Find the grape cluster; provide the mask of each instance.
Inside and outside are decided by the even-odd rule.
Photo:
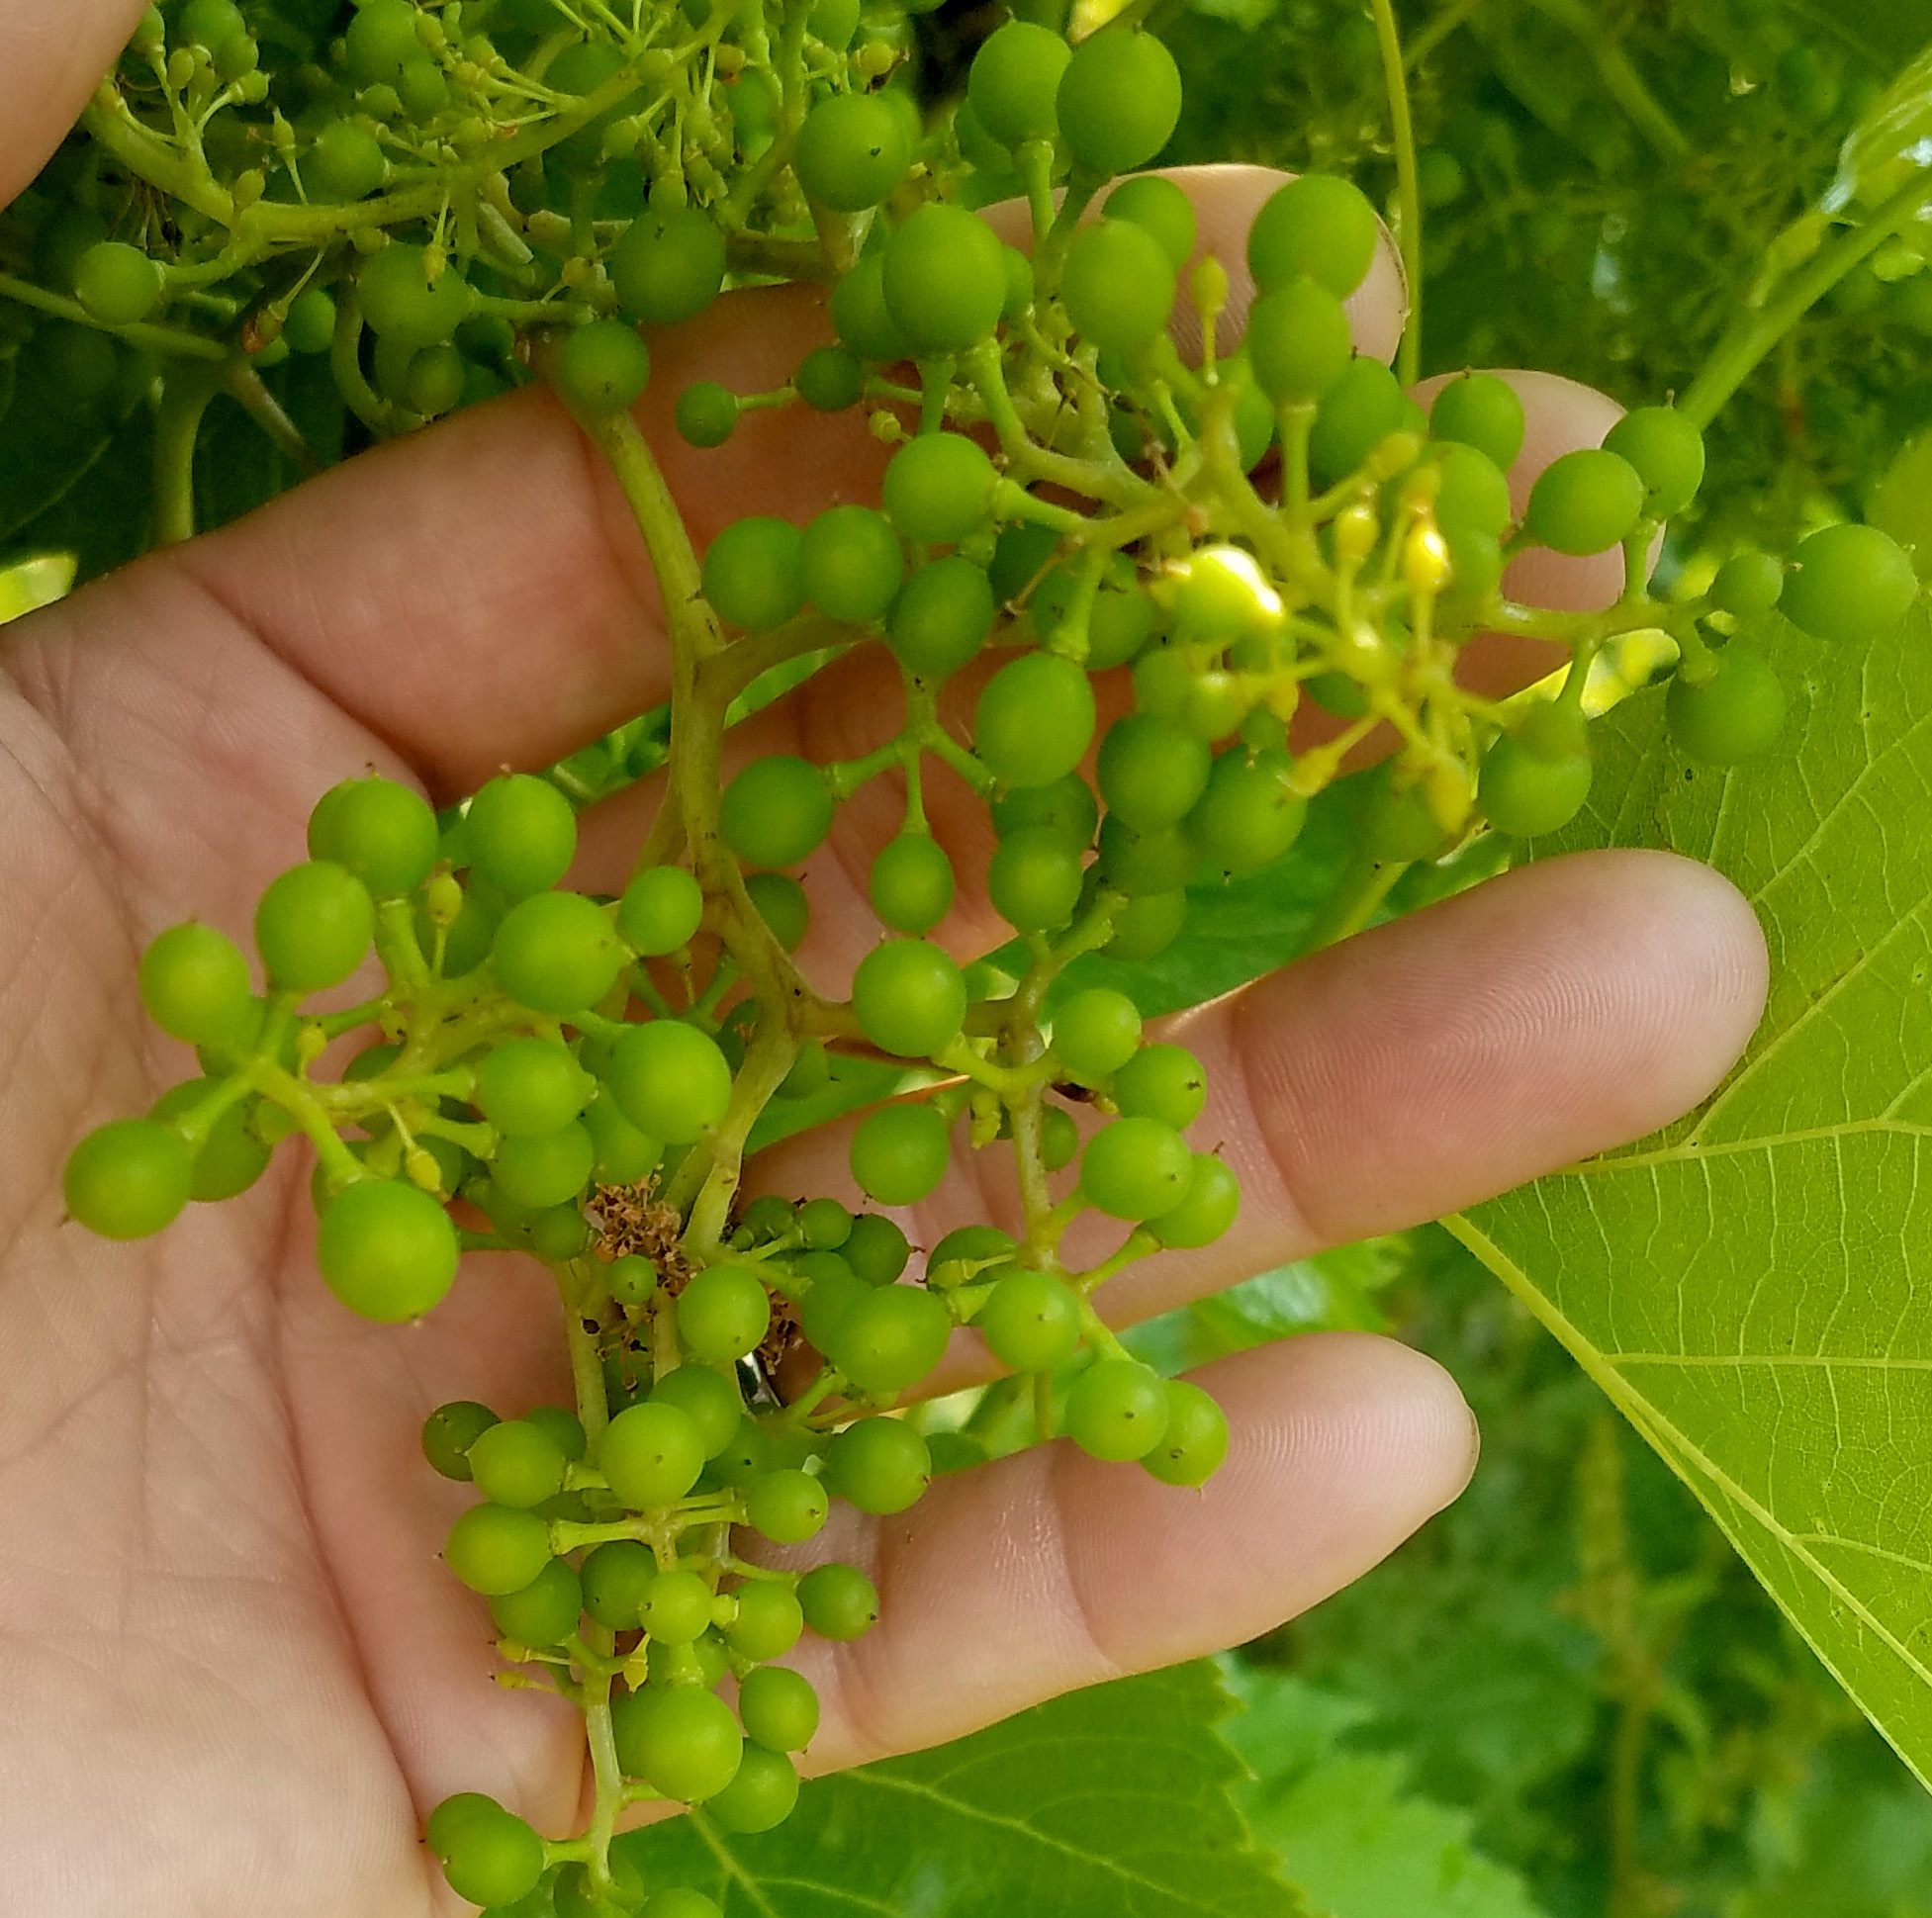
[[[1646,588],[1653,540],[1699,494],[1703,441],[1670,407],[1644,408],[1512,496],[1525,419],[1509,384],[1465,373],[1423,408],[1353,343],[1345,308],[1383,243],[1375,210],[1346,180],[1310,174],[1279,189],[1245,236],[1254,296],[1232,353],[1214,344],[1232,286],[1174,182],[1147,172],[1180,114],[1180,79],[1157,38],[1119,24],[1077,45],[1022,20],[991,34],[952,122],[929,134],[892,81],[905,26],[856,7],[566,9],[552,0],[428,7],[363,0],[292,116],[231,0],[150,16],[88,119],[102,178],[176,201],[170,229],[48,223],[42,310],[162,356],[213,338],[209,287],[232,293],[225,354],[321,353],[373,430],[402,431],[517,379],[547,377],[612,462],[664,583],[676,685],[667,729],[627,729],[628,771],[664,768],[663,801],[619,895],[567,888],[579,833],[566,779],[507,772],[442,815],[401,782],[352,776],[320,798],[301,862],[262,893],[248,957],[203,923],[164,931],[141,959],[141,999],[160,1029],[197,1049],[203,1074],[82,1140],[65,1169],[70,1216],[108,1237],[138,1238],[254,1184],[283,1141],[310,1142],[321,1276],[348,1310],[390,1324],[435,1309],[468,1249],[519,1249],[549,1268],[565,1304],[576,1407],[442,1406],[422,1432],[428,1463],[481,1494],[445,1541],[448,1569],[488,1602],[504,1658],[584,1708],[598,1793],[590,1828],[555,1840],[469,1792],[438,1806],[426,1836],[456,1891],[496,1911],[704,1916],[695,1892],[645,1886],[614,1826],[633,1801],[696,1803],[725,1831],[763,1831],[789,1811],[818,1701],[782,1659],[804,1632],[848,1641],[874,1622],[879,1596],[858,1566],[775,1571],[764,1549],[811,1542],[836,1499],[875,1516],[905,1511],[966,1449],[903,1414],[963,1326],[1036,1389],[1038,1433],[1194,1488],[1222,1463],[1229,1430],[1211,1397],[1134,1361],[1094,1307],[1104,1282],[1138,1259],[1212,1244],[1236,1220],[1237,1177],[1199,1132],[1208,1092],[1200,1060],[1147,1035],[1131,998],[1060,976],[1084,953],[1149,959],[1182,934],[1192,889],[1261,871],[1291,852],[1312,800],[1373,733],[1393,742],[1366,790],[1332,928],[1362,923],[1399,871],[1487,829],[1533,839],[1574,818],[1594,780],[1585,695],[1596,657],[1622,632],[1661,628],[1678,646],[1668,724],[1687,755],[1722,766],[1767,749],[1784,723],[1782,685],[1737,631],[1777,609],[1826,641],[1901,616],[1917,586],[1900,549],[1868,526],[1825,527],[1792,556],[1734,555],[1701,597],[1658,600]],[[889,453],[879,503],[735,521],[695,554],[629,410],[652,376],[644,325],[693,319],[734,279],[825,277],[835,333],[771,394],[696,384],[676,397],[677,428],[694,448],[722,445],[749,409],[863,410]],[[856,761],[768,755],[720,777],[728,714],[768,670],[864,646],[901,677],[903,724]],[[759,1119],[825,1093],[852,1056],[917,1065],[928,1088],[867,1110],[850,1140],[859,1214],[835,1196],[745,1198],[744,1155]],[[878,936],[839,999],[814,990],[794,961],[812,907],[798,873],[874,780],[903,788],[901,822],[869,872]],[[997,836],[984,890],[1014,943],[965,961],[937,937],[960,887],[925,803],[935,778],[974,794]],[[965,1154],[1004,1156],[1019,1190],[1013,1230],[967,1223],[915,1256],[904,1225]],[[1624,594],[1594,614],[1521,605],[1504,594],[1507,562],[1528,549],[1624,555]],[[1485,630],[1558,641],[1571,663],[1528,695],[1497,703],[1457,681],[1462,648]],[[972,208],[1009,192],[1028,204],[1031,247],[1006,246]],[[251,169],[220,171],[213,130],[249,110]],[[1184,361],[1170,324],[1185,300],[1206,346]],[[1304,699],[1326,715],[1321,744],[1289,746]]]

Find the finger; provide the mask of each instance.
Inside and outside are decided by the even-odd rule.
[[[1217,353],[1232,354],[1242,337],[1255,290],[1245,251],[1248,229],[1267,199],[1296,175],[1275,168],[1247,163],[1230,162],[1151,170],[1180,184],[1194,205],[1198,229],[1194,252],[1177,277],[1181,290],[1169,330],[1185,361],[1197,362],[1203,347],[1199,315],[1186,295],[1192,268],[1211,254],[1218,259],[1229,276],[1229,297],[1216,327]],[[1345,303],[1358,351],[1387,363],[1394,359],[1407,315],[1407,289],[1398,247],[1388,229],[1378,221],[1379,243],[1364,281]],[[1024,200],[1009,200],[984,208],[984,216],[1006,243],[1030,251],[1033,237],[1029,207]],[[1104,194],[1088,209],[1087,222],[1105,217]]]
[[[938,1481],[917,1507],[895,1518],[869,1520],[845,1512],[811,1549],[813,1559],[844,1558],[866,1568],[880,1590],[880,1623],[866,1637],[839,1647],[808,1638],[794,1659],[821,1692],[822,1726],[804,1758],[819,1773],[954,1739],[1060,1692],[1223,1649],[1274,1627],[1364,1573],[1464,1488],[1475,1461],[1475,1425],[1453,1382],[1431,1361],[1390,1341],[1354,1334],[1311,1334],[1223,1361],[1194,1375],[1227,1411],[1233,1443],[1226,1463],[1199,1493],[1163,1486],[1134,1467],[1096,1463],[1064,1440]]]
[[[144,11],[145,0],[0,0],[0,73],[6,76],[7,113],[0,117],[0,208],[29,184],[78,117],[102,74],[109,70]]]
[[[1164,1022],[1149,1036],[1187,1045],[1205,1064],[1211,1104],[1188,1134],[1197,1149],[1219,1149],[1240,1178],[1243,1199],[1237,1226],[1215,1247],[1155,1255],[1105,1286],[1096,1301],[1113,1324],[1130,1324],[1276,1264],[1443,1215],[1665,1125],[1709,1092],[1742,1050],[1762,1011],[1768,969],[1763,936],[1747,902],[1709,868],[1661,853],[1607,852],[1538,863],[1304,959],[1234,994]],[[953,1227],[988,1218],[1011,1232],[1021,1226],[1008,1144],[959,1151],[942,1187],[923,1205],[895,1214],[913,1243],[929,1247]],[[852,1126],[787,1142],[752,1162],[750,1189],[792,1195],[826,1191],[859,1200],[846,1160]],[[1067,1241],[1069,1264],[1094,1262],[1127,1229],[1088,1212]],[[973,1348],[964,1339],[937,1391],[963,1382]],[[1071,1168],[1054,1181],[1057,1198],[1074,1182]]]

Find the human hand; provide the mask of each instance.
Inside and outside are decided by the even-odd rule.
[[[17,1062],[0,1122],[9,1166],[0,1346],[20,1356],[0,1411],[0,1632],[10,1707],[1,1837],[23,1910],[386,1918],[449,1907],[416,1835],[421,1811],[452,1789],[486,1789],[552,1832],[579,1812],[580,1718],[552,1699],[494,1690],[488,1617],[434,1560],[462,1495],[415,1466],[415,1428],[428,1407],[456,1395],[520,1406],[562,1395],[554,1300],[510,1259],[477,1257],[444,1307],[407,1331],[351,1320],[315,1273],[303,1166],[279,1163],[251,1193],[138,1246],[108,1245],[60,1224],[59,1161],[88,1125],[141,1107],[192,1065],[139,1021],[134,965],[148,936],[192,911],[240,936],[264,880],[297,856],[313,798],[370,764],[448,800],[504,766],[541,767],[665,693],[654,590],[625,507],[560,408],[530,391],[371,454],[229,530],[145,562],[10,630],[0,664],[7,1034]],[[1763,950],[1746,906],[1707,870],[1657,855],[1552,861],[1327,954],[1176,1022],[1218,1086],[1205,1132],[1224,1139],[1248,1196],[1241,1226],[1213,1250],[1157,1260],[1107,1302],[1124,1322],[1307,1250],[1427,1218],[1657,1125],[1703,1094],[1742,1045],[1762,1000]],[[1206,1370],[1235,1429],[1230,1461],[1202,1495],[1182,1494],[1055,1445],[941,1482],[913,1512],[827,1536],[830,1551],[876,1567],[886,1611],[878,1631],[808,1666],[826,1703],[818,1770],[951,1737],[1060,1690],[1243,1639],[1355,1577],[1460,1489],[1474,1456],[1468,1414],[1439,1370],[1391,1342],[1344,1336],[1298,1339]],[[742,511],[807,512],[873,487],[883,453],[855,420],[758,414],[718,453],[690,455],[667,429],[671,399],[693,377],[773,386],[825,331],[813,294],[741,294],[691,327],[661,336],[647,420],[699,541]],[[802,963],[835,986],[873,936],[862,876],[890,820],[861,797],[812,866],[819,924]],[[840,758],[890,724],[871,662],[855,657],[744,730],[743,756],[788,744]],[[1605,402],[1557,387],[1532,392],[1532,461],[1601,434]],[[832,1137],[783,1147],[753,1173],[768,1188],[843,1189],[844,1144]],[[585,881],[625,861],[648,790],[586,820]],[[1238,233],[1262,190],[1250,174],[1201,182],[1203,229]],[[906,1225],[926,1244],[979,1201],[964,1168]],[[984,870],[966,809],[937,800],[934,823],[963,872]],[[963,956],[1002,936],[969,901],[939,934]],[[1393,342],[1393,280],[1357,319],[1364,341]],[[31,12],[45,33],[44,4],[0,9],[0,53]]]

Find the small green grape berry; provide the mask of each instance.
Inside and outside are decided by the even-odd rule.
[[[767,1665],[746,1674],[739,1684],[739,1714],[748,1737],[774,1753],[804,1750],[818,1729],[820,1712],[816,1690],[802,1675],[783,1667]]]
[[[1151,344],[1164,330],[1175,294],[1174,272],[1157,238],[1132,221],[1106,219],[1081,228],[1068,250],[1062,269],[1062,299],[1077,333],[1104,351],[1130,355]]]
[[[1068,1395],[1065,1426],[1068,1436],[1093,1458],[1120,1463],[1144,1458],[1160,1442],[1170,1411],[1162,1381],[1149,1368],[1134,1360],[1100,1359],[1075,1378]]]
[[[1154,36],[1115,25],[1091,35],[1077,47],[1060,76],[1056,96],[1056,115],[1062,137],[1076,160],[1092,171],[1105,175],[1130,172],[1149,163],[1166,142],[1179,120],[1183,85],[1173,56]]]
[[[1156,1219],[1183,1201],[1193,1176],[1193,1155],[1177,1133],[1156,1119],[1124,1118],[1104,1127],[1088,1142],[1081,1158],[1081,1189],[1090,1204],[1113,1217],[1137,1222]]]
[[[746,1498],[746,1517],[752,1527],[774,1543],[796,1544],[811,1538],[823,1527],[829,1507],[825,1489],[817,1479],[801,1470],[787,1468],[768,1473],[752,1486]]]
[[[347,120],[328,121],[318,131],[303,168],[305,184],[318,199],[345,204],[360,201],[379,189],[388,177],[388,162],[378,140],[361,127]]]
[[[254,923],[255,940],[271,985],[304,994],[338,984],[360,965],[374,939],[375,911],[368,890],[358,878],[331,861],[313,861],[290,869],[271,882],[257,907]]]
[[[520,1419],[495,1422],[473,1440],[466,1455],[472,1478],[482,1496],[496,1505],[520,1508],[535,1507],[562,1491],[568,1461],[552,1437],[536,1425]]]
[[[702,1469],[705,1457],[701,1436],[692,1418],[673,1405],[646,1403],[628,1408],[611,1419],[598,1446],[597,1461],[617,1500],[628,1508],[639,1511],[663,1507],[685,1497]]]
[[[737,1612],[733,1622],[724,1629],[727,1642],[743,1657],[759,1662],[781,1657],[794,1646],[805,1625],[798,1599],[788,1586],[774,1580],[757,1579],[736,1588]]]
[[[533,1511],[486,1504],[472,1507],[458,1518],[447,1537],[443,1557],[451,1572],[467,1587],[487,1598],[522,1591],[536,1579],[550,1559],[548,1524]]]
[[[1240,1188],[1235,1172],[1213,1153],[1195,1153],[1187,1189],[1179,1203],[1152,1221],[1150,1229],[1163,1246],[1188,1250],[1213,1243],[1225,1234],[1234,1222],[1240,1208]]]
[[[1579,557],[1613,548],[1633,530],[1644,510],[1647,487],[1635,469],[1613,451],[1584,449],[1561,455],[1536,479],[1529,496],[1524,522],[1531,535],[1558,552]]]
[[[1225,1415],[1216,1401],[1203,1389],[1185,1380],[1170,1380],[1164,1385],[1165,1424],[1154,1447],[1140,1457],[1144,1469],[1161,1483],[1190,1488],[1204,1484],[1223,1463],[1231,1440]]]
[[[678,399],[675,410],[675,422],[682,437],[694,448],[709,449],[724,444],[735,430],[739,415],[738,399],[729,389],[716,382],[697,382],[687,387]]]
[[[135,1239],[159,1232],[175,1219],[190,1199],[195,1163],[186,1144],[170,1127],[149,1119],[113,1121],[87,1135],[68,1156],[63,1174],[63,1199],[68,1215],[92,1232],[115,1239]]]
[[[639,873],[627,886],[619,902],[615,926],[622,937],[639,955],[665,956],[687,945],[697,931],[703,914],[703,894],[694,876],[680,867],[656,867]]]
[[[1063,36],[1027,20],[1009,20],[984,41],[973,58],[967,78],[967,98],[982,128],[1001,145],[1012,148],[1031,140],[1051,140],[1057,130],[1056,94],[1072,52]]]
[[[930,1195],[943,1177],[951,1157],[950,1130],[944,1117],[929,1104],[884,1105],[867,1116],[854,1133],[850,1150],[850,1166],[858,1186],[876,1203],[889,1206],[912,1206]]]
[[[862,960],[854,976],[852,1008],[868,1038],[883,1050],[901,1057],[930,1057],[944,1051],[961,1033],[966,1006],[966,985],[957,963],[936,946],[922,940],[886,940]]]
[[[878,1616],[878,1594],[874,1584],[864,1573],[851,1565],[835,1562],[818,1567],[798,1582],[797,1597],[806,1624],[821,1637],[838,1642],[854,1640],[873,1627]]]
[[[672,1406],[686,1414],[696,1427],[706,1459],[716,1457],[736,1437],[745,1408],[734,1378],[705,1364],[686,1363],[660,1377],[651,1391],[652,1403]]]
[[[1126,995],[1109,987],[1091,987],[1072,994],[1059,1007],[1054,1016],[1053,1046],[1065,1067],[1077,1078],[1090,1083],[1103,1082],[1133,1057],[1141,1041],[1142,1022],[1139,1010]]]
[[[1875,526],[1840,523],[1809,534],[1794,550],[1780,603],[1783,613],[1804,632],[1831,643],[1849,644],[1896,624],[1917,597],[1918,583],[1909,558],[1890,537]]]
[[[1525,418],[1520,399],[1507,381],[1494,374],[1468,372],[1448,382],[1435,397],[1429,411],[1429,429],[1436,439],[1463,443],[1481,452],[1500,469],[1506,472],[1520,451],[1525,429]]]
[[[439,1201],[415,1186],[389,1180],[367,1179],[348,1186],[322,1213],[318,1237],[318,1259],[323,1278],[337,1298],[352,1311],[379,1323],[394,1324],[420,1318],[443,1299],[455,1278],[459,1249],[455,1229]]]
[[[855,1302],[838,1320],[827,1356],[854,1385],[868,1393],[889,1398],[909,1388],[930,1373],[944,1354],[953,1327],[951,1316],[940,1299],[922,1289],[894,1285],[872,1290]]]
[[[1629,411],[1605,435],[1603,448],[1627,460],[1645,486],[1644,516],[1658,520],[1671,518],[1688,506],[1702,485],[1705,463],[1704,443],[1699,430],[1672,407],[1650,407]]]
[[[725,526],[706,549],[702,570],[702,593],[722,621],[752,632],[782,625],[799,611],[804,602],[803,533],[787,520],[754,514]]]
[[[520,898],[555,885],[575,859],[577,838],[575,814],[565,796],[547,780],[526,775],[506,775],[492,779],[473,796],[464,818],[471,871],[512,898]]]
[[[501,1635],[524,1646],[541,1647],[558,1644],[577,1629],[584,1609],[580,1575],[563,1560],[552,1558],[530,1585],[515,1593],[496,1596],[489,1600],[493,1621]]]
[[[912,213],[894,230],[884,249],[882,289],[887,310],[920,354],[958,353],[993,333],[1005,302],[1006,279],[1002,245],[988,225],[965,207],[931,202]]]
[[[1087,673],[1070,661],[1048,653],[1027,654],[1003,668],[984,685],[975,708],[974,737],[977,754],[1007,786],[1022,787],[1050,784],[1074,770],[1085,753],[1095,729],[1096,707]]]
[[[472,1476],[467,1454],[478,1436],[498,1422],[498,1415],[477,1402],[457,1401],[443,1405],[430,1414],[422,1428],[421,1445],[426,1460],[440,1476],[461,1483],[471,1483]]]
[[[543,892],[517,902],[500,922],[491,949],[491,962],[498,981],[520,1005],[561,1018],[577,1014],[600,1002],[613,986],[627,959],[609,914],[585,895],[574,892]]]
[[[648,386],[650,367],[649,348],[632,327],[621,320],[606,318],[575,328],[564,341],[558,368],[559,387],[571,404],[586,413],[600,414],[626,410],[635,404]]]
[[[862,1214],[854,1219],[851,1232],[840,1250],[852,1270],[866,1284],[875,1287],[890,1284],[900,1276],[909,1260],[910,1248],[903,1232],[890,1220],[875,1214]]]
[[[88,249],[80,258],[75,271],[74,287],[77,299],[98,321],[111,326],[130,325],[146,319],[160,302],[163,286],[162,270],[138,248],[120,241],[102,241]]]
[[[787,1757],[759,1745],[748,1745],[732,1781],[706,1801],[706,1816],[723,1831],[735,1834],[754,1834],[774,1829],[789,1815],[796,1803],[800,1784],[795,1767]]]
[[[1123,181],[1106,199],[1103,211],[1108,219],[1129,221],[1144,228],[1158,240],[1170,266],[1178,273],[1194,253],[1197,236],[1197,224],[1192,200],[1174,181],[1160,174],[1141,174]]]
[[[822,844],[831,826],[836,802],[823,771],[812,762],[792,755],[772,755],[746,765],[728,783],[719,805],[719,830],[729,848],[748,866],[779,868],[799,864]]]
[[[237,1044],[252,1028],[258,1016],[245,959],[231,941],[215,929],[191,921],[162,933],[148,946],[140,961],[138,979],[141,1002],[156,1025],[173,1037],[200,1048]]]
[[[876,1515],[888,1515],[908,1508],[922,1496],[931,1477],[931,1458],[923,1436],[904,1421],[889,1417],[868,1417],[849,1426],[834,1439],[827,1451],[826,1480],[829,1489],[859,1509]]]
[[[937,925],[951,908],[955,892],[955,875],[950,859],[929,833],[903,832],[887,843],[874,860],[870,874],[870,895],[874,912],[891,930],[910,935],[922,935]]]
[[[768,871],[748,873],[745,878],[746,893],[773,936],[786,952],[794,952],[802,942],[809,927],[810,911],[809,900],[802,885],[788,874]]]
[[[716,1362],[732,1362],[749,1354],[767,1334],[771,1311],[770,1298],[757,1269],[749,1265],[729,1261],[711,1266],[693,1276],[678,1299],[677,1324],[684,1344],[698,1357]]]
[[[630,1027],[613,1048],[606,1079],[626,1117],[643,1133],[674,1145],[690,1143],[722,1122],[731,1102],[732,1070],[714,1040],[683,1021],[661,1019]]]
[[[690,1644],[710,1625],[713,1596],[706,1581],[692,1570],[675,1570],[659,1574],[647,1585],[639,1604],[640,1625],[654,1638],[665,1644],[678,1645]]]
[[[1739,617],[1753,617],[1767,612],[1777,605],[1785,585],[1785,570],[1779,562],[1765,553],[1748,551],[1736,554],[1718,569],[1708,593],[1713,607]]]
[[[1787,696],[1778,676],[1761,655],[1734,642],[1718,652],[1715,676],[1696,685],[1680,676],[1673,681],[1666,696],[1666,719],[1673,741],[1691,758],[1709,765],[1730,766],[1768,751],[1782,733],[1787,711]]]
[[[1341,301],[1353,293],[1366,277],[1379,243],[1380,224],[1370,203],[1353,184],[1332,175],[1306,173],[1274,192],[1254,219],[1248,234],[1247,255],[1256,286],[1265,295],[1304,275]]]
[[[910,167],[911,150],[902,122],[889,103],[874,94],[834,94],[813,106],[799,129],[792,162],[799,181],[813,201],[836,212],[859,213],[880,204],[894,191]]]
[[[793,385],[800,399],[815,411],[838,412],[857,405],[864,393],[866,376],[864,364],[844,347],[820,347],[805,355],[793,377]]]
[[[1016,1269],[999,1279],[973,1322],[996,1357],[1019,1372],[1049,1372],[1065,1364],[1077,1350],[1081,1334],[1081,1316],[1078,1298],[1066,1283],[1051,1273]]]
[[[688,207],[664,212],[648,211],[633,221],[609,258],[608,269],[624,313],[632,320],[659,325],[680,323],[699,316],[719,294],[726,269],[726,241],[716,223],[698,209]]]
[[[528,1037],[503,1041],[488,1052],[478,1067],[473,1099],[485,1118],[506,1137],[535,1137],[551,1134],[573,1122],[591,1098],[596,1083],[564,1045],[553,1040]]]

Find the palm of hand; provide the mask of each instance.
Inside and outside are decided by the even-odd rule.
[[[113,1247],[60,1223],[58,1167],[71,1141],[105,1116],[139,1110],[192,1063],[140,1023],[134,966],[147,937],[192,912],[239,935],[264,880],[298,855],[306,810],[328,783],[369,764],[460,793],[502,764],[541,765],[662,694],[642,559],[618,502],[550,403],[525,395],[383,452],[181,555],[151,561],[16,629],[0,712],[4,1006],[14,1067],[0,1121],[8,1256],[0,1284],[0,1347],[15,1358],[0,1409],[0,1672],[10,1702],[0,1838],[24,1911],[329,1914],[426,1913],[444,1898],[415,1835],[419,1814],[449,1789],[490,1790],[553,1833],[577,1815],[577,1718],[558,1702],[493,1690],[489,1620],[433,1556],[463,1496],[415,1465],[414,1429],[427,1407],[457,1395],[519,1407],[564,1395],[553,1303],[506,1260],[482,1260],[423,1325],[392,1330],[351,1321],[316,1277],[304,1163],[284,1157],[242,1201],[192,1212],[156,1241]],[[1265,1263],[1431,1215],[1661,1122],[1715,1080],[1756,1019],[1763,959],[1748,913],[1716,879],[1683,864],[1630,855],[1536,868],[1190,1017],[1187,1036],[1225,1088],[1218,1117],[1250,1198],[1236,1244],[1169,1260],[1121,1305],[1135,1317]],[[1237,1447],[1208,1494],[1184,1499],[1053,1447],[945,1483],[905,1520],[852,1526],[830,1548],[878,1569],[888,1623],[811,1670],[827,1695],[819,1769],[951,1736],[1060,1689],[1195,1653],[1254,1633],[1363,1570],[1461,1486],[1470,1458],[1466,1414],[1434,1367],[1381,1340],[1305,1339],[1211,1369]],[[868,484],[875,455],[858,431],[770,417],[686,489],[699,532],[740,510],[798,511]],[[770,386],[803,350],[801,308],[750,296],[738,330],[660,352],[660,395],[696,376]],[[855,670],[766,724],[818,742],[867,721],[865,675]],[[838,1145],[801,1145],[761,1175],[790,1191],[833,1175]],[[865,870],[867,821],[856,813],[827,878]],[[587,865],[632,828],[621,805],[587,837]],[[824,947],[848,963],[870,933],[856,911]]]

